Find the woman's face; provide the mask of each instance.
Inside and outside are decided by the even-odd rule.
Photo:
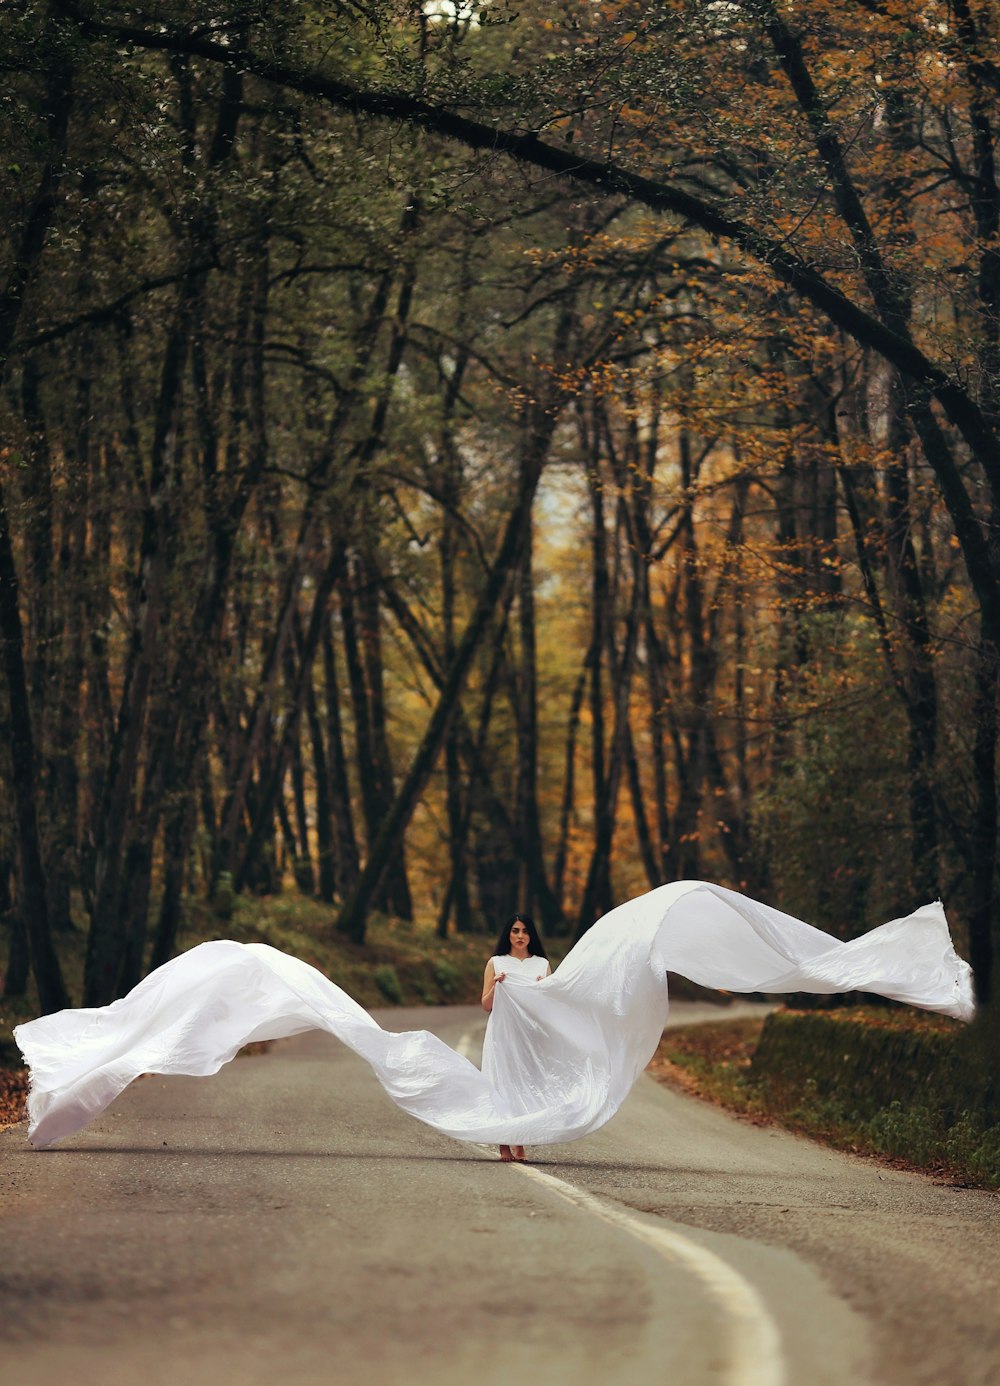
[[[529,944],[529,933],[527,927],[520,921],[516,921],[511,928],[509,937],[512,951],[517,952],[526,951]]]

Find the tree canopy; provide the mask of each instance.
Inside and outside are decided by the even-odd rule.
[[[63,1004],[58,935],[86,918],[88,1003],[106,1002],[177,947],[185,893],[292,888],[318,893],[357,944],[372,908],[475,931],[514,907],[537,910],[548,929],[578,934],[622,895],[674,877],[708,876],[763,895],[846,936],[943,891],[986,998],[998,950],[996,718],[1000,604],[1000,197],[994,155],[999,86],[992,5],[870,0],[528,4],[421,2],[127,5],[17,0],[0,17],[5,135],[0,578],[8,812],[0,818],[0,901],[12,930],[7,989],[23,986],[30,956],[45,1006]]]

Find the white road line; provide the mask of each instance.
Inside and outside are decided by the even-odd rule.
[[[719,1386],[784,1386],[786,1376],[780,1331],[758,1292],[749,1282],[718,1256],[673,1230],[649,1224],[627,1212],[533,1166],[513,1163],[510,1167],[544,1185],[566,1201],[629,1234],[672,1262],[683,1264],[698,1279],[723,1312],[728,1330],[728,1343],[719,1378]],[[467,1030],[455,1046],[459,1053],[472,1060],[479,1032]]]
[[[725,1315],[728,1341],[719,1377],[720,1386],[783,1386],[786,1376],[779,1330],[760,1296],[752,1285],[715,1254],[674,1231],[648,1224],[624,1211],[548,1173],[528,1165],[514,1163],[511,1167],[548,1187],[562,1198],[643,1242],[668,1260],[681,1263],[697,1277]]]

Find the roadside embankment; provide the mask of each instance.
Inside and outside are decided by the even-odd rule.
[[[773,1121],[836,1146],[883,1156],[988,1187],[1000,1187],[1000,1093],[995,1036],[986,1017],[971,1027],[907,1010],[865,1006],[821,1011],[774,1011],[763,1021],[726,1022],[666,1033],[652,1066],[654,1075],[757,1120]]]

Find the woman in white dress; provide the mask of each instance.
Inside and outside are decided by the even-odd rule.
[[[483,1010],[492,1014],[496,986],[506,981],[518,984],[541,981],[552,973],[545,950],[531,916],[516,913],[507,920],[500,931],[494,956],[490,958],[485,968],[482,999]],[[501,1161],[524,1161],[524,1146],[501,1144],[499,1148]]]

